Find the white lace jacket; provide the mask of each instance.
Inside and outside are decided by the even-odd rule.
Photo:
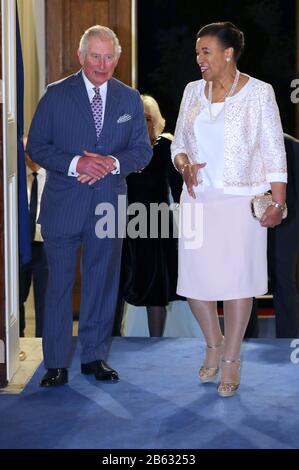
[[[223,180],[224,192],[230,194],[259,194],[270,189],[270,182],[287,182],[287,175],[286,158],[283,137],[283,133],[278,108],[273,89],[271,85],[257,79],[251,78],[249,89],[238,98],[238,94],[226,100],[224,112],[224,165]],[[205,84],[204,79],[187,84],[181,104],[174,137],[171,147],[172,159],[179,153],[185,153],[191,162],[201,162],[201,157],[199,153],[194,130],[194,122],[201,109],[205,105],[200,97],[200,90]],[[199,176],[199,180],[203,187],[204,183]]]

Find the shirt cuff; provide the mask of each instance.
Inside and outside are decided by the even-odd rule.
[[[79,174],[76,170],[77,165],[78,161],[81,157],[82,156],[75,156],[72,160],[69,167],[68,172],[68,176],[77,177],[79,176]]]
[[[109,155],[110,157],[114,159],[116,164],[116,168],[110,173],[114,175],[116,174],[120,174],[120,164],[119,160],[111,155]]]
[[[266,176],[267,183],[268,182],[272,183],[275,182],[280,182],[287,183],[287,173],[268,173]]]

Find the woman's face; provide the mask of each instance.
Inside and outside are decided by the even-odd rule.
[[[211,81],[219,78],[223,76],[226,72],[228,68],[228,63],[225,58],[229,57],[233,60],[232,54],[234,49],[228,48],[225,49],[216,36],[208,36],[204,36],[198,39],[196,43],[196,59],[199,66],[201,70],[203,78],[207,81]]]

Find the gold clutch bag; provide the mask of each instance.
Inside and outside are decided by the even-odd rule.
[[[273,201],[272,200],[272,194],[270,193],[266,193],[264,194],[258,195],[254,197],[251,201],[251,209],[253,217],[257,218],[259,221],[263,215],[268,207],[272,205]],[[287,208],[286,203],[282,212],[282,219],[285,219],[287,216]]]

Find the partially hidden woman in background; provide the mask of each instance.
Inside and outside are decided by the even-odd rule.
[[[285,151],[279,113],[272,86],[238,71],[237,62],[244,48],[244,37],[242,32],[229,21],[204,26],[197,34],[196,57],[203,79],[188,84],[184,92],[172,145],[172,156],[176,167],[185,180],[181,198],[182,236],[179,241],[179,253],[178,294],[186,296],[192,311],[199,323],[206,341],[206,355],[202,366],[199,371],[199,379],[203,382],[209,382],[215,379],[221,368],[221,377],[217,389],[219,396],[226,397],[234,395],[240,383],[240,350],[246,327],[250,316],[253,296],[264,294],[267,290],[267,227],[274,227],[281,223],[285,200],[285,192],[287,177]],[[202,232],[202,246],[191,250],[183,229],[188,223],[188,206],[195,210],[200,204],[204,220],[198,224],[197,230]],[[260,221],[252,217],[250,207],[251,197],[272,189],[272,201]],[[225,341],[222,335],[217,312],[217,300],[223,300]]]
[[[153,156],[148,166],[139,173],[135,173],[127,177],[128,193],[128,203],[142,203],[147,211],[147,223],[146,238],[131,238],[127,235],[123,246],[121,293],[124,299],[130,304],[136,306],[146,306],[149,332],[150,336],[163,336],[166,319],[166,306],[169,302],[181,298],[176,294],[177,274],[177,238],[173,237],[173,219],[171,210],[167,216],[169,225],[169,237],[164,239],[160,221],[158,225],[158,229],[156,238],[150,236],[153,222],[150,218],[150,206],[153,202],[157,204],[166,203],[168,207],[170,203],[170,191],[174,202],[179,202],[183,181],[181,175],[174,169],[171,158],[170,147],[173,136],[167,133],[162,134],[165,126],[165,120],[162,116],[157,101],[149,95],[141,95],[143,102],[150,140],[153,148]]]

